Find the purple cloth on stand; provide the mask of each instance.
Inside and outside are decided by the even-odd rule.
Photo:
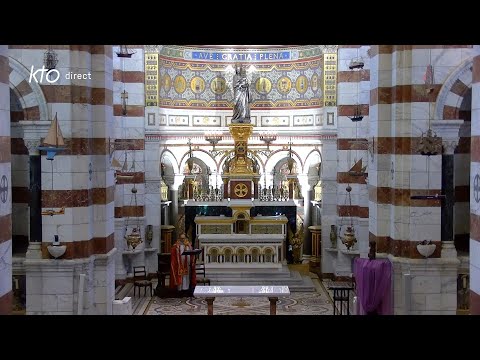
[[[355,258],[354,263],[354,274],[356,282],[357,300],[357,315],[363,315],[375,312],[379,315],[389,315],[393,314],[391,287],[392,265],[388,259],[377,259],[373,260],[362,258]]]

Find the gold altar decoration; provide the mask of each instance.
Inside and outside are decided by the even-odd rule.
[[[236,185],[234,189],[235,195],[236,195],[241,198],[245,197],[248,192],[248,190],[247,186],[243,183],[240,183]]]
[[[299,228],[295,234],[294,234],[289,225],[288,230],[289,242],[292,247],[293,251],[293,259],[294,263],[300,263],[301,261],[300,256],[302,245],[303,247],[304,227],[302,223],[299,227]]]
[[[229,130],[234,140],[234,152],[235,156],[230,162],[228,170],[229,174],[247,174],[252,175],[257,172],[254,171],[253,164],[251,160],[247,157],[248,149],[248,138],[252,135],[254,124],[239,123],[237,124],[229,124]]]

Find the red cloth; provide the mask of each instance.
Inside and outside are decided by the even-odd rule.
[[[188,274],[188,266],[187,262],[188,256],[183,256],[180,252],[180,243],[178,240],[171,248],[170,277],[170,288],[176,288],[177,286],[182,284],[182,276]],[[190,282],[189,287],[192,287],[196,286],[196,278],[195,265],[196,259],[194,255],[190,255]],[[185,245],[184,250],[192,250],[191,244],[188,241]]]

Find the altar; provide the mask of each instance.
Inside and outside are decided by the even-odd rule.
[[[203,251],[203,261],[209,270],[220,270],[225,271],[239,269],[280,269],[286,262],[286,228],[288,220],[286,215],[250,217],[245,211],[232,217],[218,216],[195,216],[195,222],[197,226],[198,245]]]
[[[285,191],[279,186],[268,189],[264,185],[264,192],[260,194],[259,181],[261,177],[260,171],[262,166],[254,152],[249,150],[249,139],[252,135],[254,126],[247,117],[233,122],[228,125],[230,134],[234,142],[233,148],[224,150],[221,175],[222,191],[213,193],[215,201],[209,201],[213,196],[198,196],[199,190],[188,161],[192,158],[191,146],[187,163],[189,174],[185,178],[184,188],[188,190],[188,200],[184,207],[185,220],[184,224],[185,231],[192,240],[193,246],[202,250],[200,261],[205,265],[206,275],[215,286],[220,285],[276,285],[289,286],[292,291],[315,291],[311,278],[289,270],[287,263],[287,257],[289,253],[288,235],[296,233],[297,221],[296,205],[293,199],[293,182],[289,181],[289,189]],[[290,165],[289,172],[294,165],[290,155]]]

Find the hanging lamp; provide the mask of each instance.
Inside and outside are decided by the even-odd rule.
[[[353,219],[351,215],[351,194],[352,188],[349,184],[346,188],[347,194],[345,200],[345,205],[349,207],[347,207],[347,218],[349,218],[349,222],[344,232],[343,236],[339,235],[340,239],[346,247],[348,251],[357,241],[355,234],[355,230],[353,224]],[[339,227],[339,233],[341,232],[341,229],[344,224]]]
[[[427,194],[421,195],[414,195],[410,196],[410,199],[415,200],[439,200],[445,198],[445,195],[441,194],[430,194],[430,187],[429,183],[430,175],[430,156],[440,154],[442,153],[442,139],[431,129],[431,108],[434,92],[434,69],[431,63],[431,49],[430,52],[430,61],[427,67],[424,77],[425,89],[426,95],[428,98],[428,128],[426,132],[422,133],[416,152],[424,156],[427,156]]]

